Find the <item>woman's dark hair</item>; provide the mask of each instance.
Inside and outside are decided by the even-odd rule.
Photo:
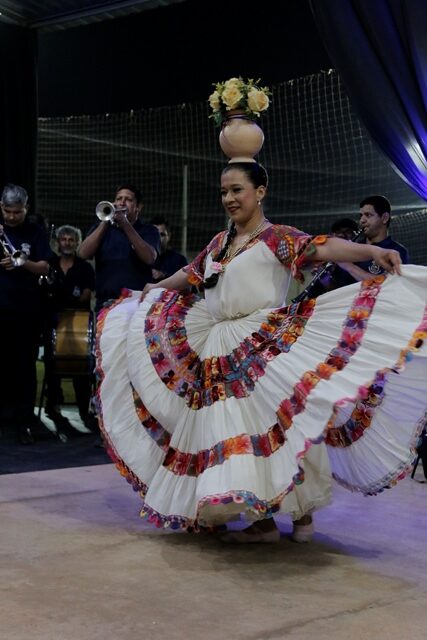
[[[224,246],[215,258],[215,261],[220,262],[224,258],[231,243],[233,239],[236,235],[235,223],[233,222],[230,226]],[[215,287],[218,281],[220,273],[213,273],[203,281],[203,288],[207,289]]]
[[[268,187],[268,175],[265,168],[260,164],[256,162],[233,162],[225,166],[223,170],[221,175],[225,174],[232,170],[236,169],[242,171],[255,188],[261,186]]]
[[[249,181],[253,184],[254,188],[261,186],[267,187],[268,183],[268,175],[265,169],[261,164],[254,162],[234,162],[228,164],[223,170],[221,176],[235,169],[242,171],[246,176]],[[215,261],[220,262],[225,256],[230,245],[236,234],[236,230],[234,221],[230,226],[224,246],[215,258]],[[205,289],[216,287],[220,273],[214,273],[204,280],[203,285]]]

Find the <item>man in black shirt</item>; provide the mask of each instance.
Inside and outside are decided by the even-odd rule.
[[[75,394],[81,420],[87,426],[93,426],[93,421],[88,413],[92,386],[92,378],[90,374],[92,357],[88,353],[94,349],[91,343],[91,305],[92,293],[95,288],[95,275],[92,265],[75,254],[81,241],[81,233],[79,229],[70,225],[64,225],[58,228],[55,235],[58,253],[49,262],[53,271],[54,285],[48,300],[48,327],[45,344],[45,366],[47,382],[47,392],[46,415],[53,420],[59,431],[71,437],[79,434],[61,414],[60,408],[63,398],[60,373],[55,372],[55,364],[58,354],[52,352],[53,343],[52,330],[58,331],[67,324],[72,325],[74,309],[83,311],[79,317],[83,326],[79,329],[80,333],[70,334],[71,340],[81,340],[87,342],[88,355],[87,362],[87,371],[84,371],[84,363],[80,364],[82,371],[72,377]]]
[[[409,256],[406,247],[393,240],[389,234],[389,228],[391,220],[391,205],[388,199],[381,195],[374,195],[366,198],[360,203],[360,226],[364,234],[366,243],[375,245],[384,248],[389,248],[397,250],[400,253],[403,265],[409,263]],[[339,263],[334,275],[338,287],[353,283],[359,281],[384,273],[384,270],[373,261],[367,261],[358,263]]]
[[[86,260],[95,257],[96,291],[96,303],[95,310],[99,311],[106,302],[119,297],[123,289],[142,290],[147,283],[151,281],[151,269],[160,250],[160,239],[158,231],[153,225],[143,223],[139,218],[143,205],[141,193],[134,185],[124,184],[117,189],[113,204],[118,209],[113,215],[111,220],[102,220],[92,227],[79,249],[79,256]]]
[[[187,258],[170,247],[171,238],[172,236],[168,221],[161,215],[151,219],[151,224],[157,227],[160,235],[160,239],[161,243],[160,252],[152,268],[152,282],[158,282],[172,275],[188,264]]]
[[[311,287],[307,297],[314,298],[326,292],[340,287],[339,281],[343,273],[347,278],[348,274],[335,264],[330,264],[328,269],[324,270],[325,265],[321,265],[317,267],[311,272],[314,277],[319,272],[323,274],[318,279]],[[354,219],[348,218],[340,218],[333,222],[330,229],[330,236],[337,237],[351,241],[358,235],[359,229],[359,225]]]
[[[39,226],[26,220],[28,209],[28,195],[23,187],[9,183],[4,187],[0,202],[2,217],[0,228],[0,238],[2,242],[0,249],[0,334],[2,338],[2,348],[3,378],[0,387],[0,425],[4,435],[10,429],[18,438],[22,444],[31,444],[41,426],[37,421],[34,411],[37,388],[36,361],[38,354],[42,322],[43,297],[38,281],[40,276],[47,276],[49,269],[48,261],[52,254],[46,232]]]

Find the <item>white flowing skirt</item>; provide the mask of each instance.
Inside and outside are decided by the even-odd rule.
[[[318,298],[279,309],[262,309],[242,318],[215,321],[207,310],[205,301],[194,295],[154,289],[141,302],[141,292],[131,291],[99,315],[97,337],[98,399],[102,430],[112,459],[143,500],[141,514],[156,525],[187,528],[225,523],[243,514],[249,521],[269,517],[279,511],[289,512],[294,519],[329,502],[331,476],[351,490],[371,495],[393,485],[411,469],[418,436],[427,417],[427,312],[427,268],[404,265],[402,276],[380,277],[330,292]]]

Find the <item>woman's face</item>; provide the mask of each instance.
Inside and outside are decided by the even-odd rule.
[[[232,220],[238,224],[244,224],[260,213],[260,208],[257,202],[265,196],[265,187],[261,186],[256,189],[243,171],[239,169],[231,169],[222,175],[221,180],[221,192],[222,204]]]

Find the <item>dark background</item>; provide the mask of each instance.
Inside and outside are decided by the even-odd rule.
[[[235,76],[261,78],[262,84],[273,84],[311,74],[332,67],[319,35],[307,0],[214,0],[187,0],[182,3],[149,10],[130,16],[60,31],[40,33],[38,37],[38,67],[39,113],[41,117],[107,113],[205,100],[213,89],[213,83]]]

